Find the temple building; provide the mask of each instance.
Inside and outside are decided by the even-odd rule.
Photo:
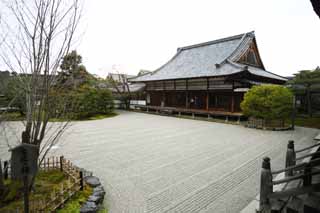
[[[254,85],[269,84],[284,84],[288,79],[267,71],[264,66],[258,50],[254,32],[251,32],[216,40],[184,47],[178,48],[176,53],[170,60],[155,71],[130,79],[131,83],[145,83],[146,101],[148,109],[169,109],[178,112],[202,113],[222,115],[241,115],[240,103],[243,99],[245,92]]]

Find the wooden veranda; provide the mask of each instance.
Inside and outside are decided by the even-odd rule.
[[[192,117],[193,117],[197,116],[195,115],[208,116],[208,118],[213,117],[225,117],[227,121],[228,119],[229,118],[236,118],[240,123],[240,119],[244,116],[243,113],[239,112],[220,111],[209,109],[210,110],[198,109],[191,109],[175,107],[163,107],[159,106],[141,105],[134,105],[133,107],[136,109],[142,110],[148,112],[152,112],[168,114],[175,114],[180,115],[185,114],[192,115]]]

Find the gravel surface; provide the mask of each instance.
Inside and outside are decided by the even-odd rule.
[[[303,147],[313,143],[312,139],[320,130],[305,128],[298,128],[294,131],[265,131],[245,128],[241,126],[202,121],[182,119],[163,116],[129,112],[120,112],[119,116],[102,120],[92,121],[74,122],[65,134],[58,147],[53,150],[51,154],[56,155],[62,154],[79,166],[92,171],[99,177],[107,192],[105,202],[111,213],[138,212],[219,212],[238,212],[248,204],[258,193],[259,185],[259,173],[262,157],[267,156],[271,157],[271,165],[273,169],[284,167],[284,157],[288,140],[295,140],[296,148]],[[1,159],[7,157],[7,150],[2,129],[0,136],[1,143],[0,148]],[[6,136],[11,144],[17,137],[12,132]],[[16,128],[18,128],[16,123],[9,123]]]

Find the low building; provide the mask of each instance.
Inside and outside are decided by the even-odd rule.
[[[129,78],[132,78],[137,76],[127,74],[115,73],[108,73],[107,78],[109,80],[111,80],[118,83],[123,83],[127,82]]]
[[[214,113],[226,115],[238,114],[241,113],[240,104],[243,99],[245,93],[252,85],[271,84],[284,84],[288,79],[270,72],[266,70],[259,53],[254,32],[251,32],[243,34],[189,46],[178,48],[177,53],[165,64],[153,72],[138,76],[129,80],[133,83],[146,83],[146,103],[150,108],[155,107],[169,108],[177,110],[195,112]]]

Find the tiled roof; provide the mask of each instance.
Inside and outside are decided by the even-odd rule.
[[[145,84],[143,83],[136,83],[132,84],[128,84],[130,92],[135,93],[133,92],[138,92],[142,91],[145,87]],[[117,91],[123,92],[125,90],[127,93],[128,91],[126,90],[128,90],[126,86],[124,88],[122,85],[117,87],[119,88],[117,89],[113,87],[109,88],[112,92],[119,92]]]
[[[130,81],[135,82],[140,82],[162,80],[191,78],[200,77],[223,76],[232,74],[243,71],[244,66],[234,62],[239,59],[239,58],[249,47],[255,37],[253,32],[246,33],[221,39],[203,43],[179,48],[174,57],[165,64],[153,72],[135,78],[131,78]],[[253,74],[269,78],[274,78],[280,80],[286,81],[286,79],[282,77],[266,71],[263,69],[253,67],[249,67],[248,71]]]

